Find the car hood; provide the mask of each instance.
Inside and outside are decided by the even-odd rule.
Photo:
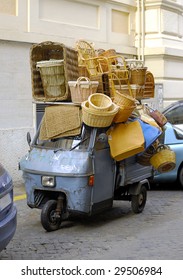
[[[40,174],[63,174],[61,175],[67,174],[71,175],[82,174],[84,175],[92,172],[92,163],[91,158],[88,152],[78,151],[60,151],[54,152],[53,150],[34,148],[22,158],[19,164],[21,170],[25,172],[35,173]]]

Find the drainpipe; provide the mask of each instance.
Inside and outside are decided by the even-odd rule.
[[[138,60],[142,60],[144,63],[144,56],[145,38],[145,7],[144,0],[137,0],[137,20],[138,24],[137,25],[138,43],[137,51],[138,55]]]
[[[141,48],[141,22],[140,7],[140,0],[137,0],[137,36],[138,44],[137,48],[138,60],[140,60]]]
[[[141,59],[143,62],[144,64],[144,55],[145,39],[145,9],[144,0],[141,0]]]

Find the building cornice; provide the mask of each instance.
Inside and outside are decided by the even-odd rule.
[[[183,13],[183,5],[182,5],[178,3],[167,0],[146,0],[145,3],[145,8],[148,9],[155,8],[159,8],[173,11],[177,13]]]

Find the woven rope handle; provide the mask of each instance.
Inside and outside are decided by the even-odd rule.
[[[90,79],[87,77],[81,76],[83,77],[79,77],[77,80],[78,85],[82,80],[85,81],[90,82]]]
[[[162,144],[158,145],[158,147],[156,148],[156,152],[160,152],[162,150],[170,150],[170,147],[167,145]]]

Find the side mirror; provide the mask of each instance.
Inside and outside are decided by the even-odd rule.
[[[27,132],[27,142],[30,147],[31,141],[31,137],[30,132]]]
[[[106,133],[101,133],[98,137],[97,141],[101,142],[102,143],[107,143],[108,141],[108,135],[107,137]]]

